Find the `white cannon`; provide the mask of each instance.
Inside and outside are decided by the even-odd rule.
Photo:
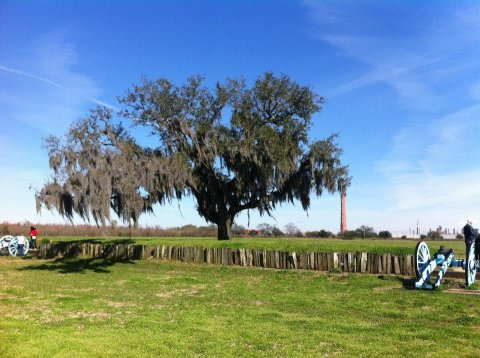
[[[6,235],[1,238],[0,239],[0,255],[6,255],[7,253],[11,255],[12,256],[16,256],[18,252],[18,240],[17,236],[7,235]],[[25,240],[24,249],[24,255],[26,255],[29,249],[29,242],[26,238]]]

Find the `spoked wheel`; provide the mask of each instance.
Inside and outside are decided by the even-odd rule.
[[[6,247],[8,246],[8,242],[15,238],[11,235],[6,235],[0,238],[0,247]]]
[[[472,242],[467,253],[466,261],[465,278],[466,284],[468,288],[471,285],[475,282],[476,270],[475,248],[475,242]]]
[[[423,241],[421,241],[417,243],[415,251],[415,260],[414,265],[415,263],[416,276],[418,280],[421,276],[421,274],[426,266],[427,266],[431,259],[430,251],[429,250],[428,245]]]
[[[8,245],[11,240],[12,238],[13,240],[13,236],[9,235],[6,235],[1,238],[0,239],[0,255],[5,255],[9,254],[8,249]]]
[[[29,250],[30,246],[28,239],[25,239],[24,250],[24,255],[26,256]]]
[[[18,243],[16,238],[12,238],[9,243],[8,246],[8,250],[11,256],[16,256],[17,254],[17,249]]]

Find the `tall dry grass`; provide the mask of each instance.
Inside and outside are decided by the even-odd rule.
[[[69,236],[92,237],[104,236],[107,237],[213,237],[217,236],[217,229],[215,225],[198,227],[194,225],[187,225],[180,227],[173,228],[149,227],[143,227],[113,226],[99,227],[92,225],[41,224],[37,224],[28,222],[20,223],[15,223],[3,222],[0,226],[0,235],[17,235],[22,234],[27,236],[32,225],[38,229],[39,237],[54,236]]]

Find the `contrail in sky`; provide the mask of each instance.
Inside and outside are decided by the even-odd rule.
[[[0,70],[16,74],[37,80],[51,85],[55,87],[60,89],[65,88],[65,87],[55,82],[45,78],[32,74],[22,71],[10,68],[0,65]],[[104,106],[114,110],[116,109],[112,106],[106,103],[101,101],[94,98],[88,98],[87,100],[96,104]]]
[[[103,106],[113,110],[117,110],[116,108],[109,104],[105,102],[98,100],[94,98],[91,98],[90,101],[101,106]]]
[[[5,71],[17,74],[34,79],[35,79],[42,82],[47,83],[54,86],[58,88],[63,88],[62,86],[57,83],[47,79],[31,74],[21,71],[13,69],[0,65],[0,69]]]

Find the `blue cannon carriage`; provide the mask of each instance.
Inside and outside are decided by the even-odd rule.
[[[449,267],[457,267],[462,268],[465,272],[465,282],[467,287],[471,286],[475,281],[478,263],[476,262],[475,255],[475,242],[472,242],[467,252],[466,259],[459,260],[455,259],[453,249],[448,250],[441,248],[432,258],[428,245],[423,241],[419,241],[415,250],[414,262],[416,273],[415,289],[434,289],[440,287],[441,281]],[[431,275],[438,265],[439,269],[437,277],[434,283],[430,283],[430,279]]]
[[[17,236],[7,235],[0,238],[0,255],[5,255],[9,254],[12,256],[16,256],[18,252],[18,240]],[[26,238],[24,248],[24,254],[26,255],[29,250],[29,242]]]

